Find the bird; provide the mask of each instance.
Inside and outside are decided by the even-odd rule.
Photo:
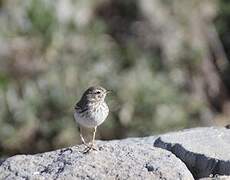
[[[84,145],[86,145],[86,149],[85,152],[89,152],[91,150],[97,150],[95,146],[95,139],[97,128],[100,125],[105,121],[109,113],[109,108],[105,101],[105,98],[107,94],[111,92],[110,90],[106,90],[106,89],[102,87],[97,85],[98,86],[93,86],[88,88],[83,94],[80,99],[76,104],[74,107],[74,118],[78,125],[79,132],[81,140]],[[87,144],[83,136],[81,131],[81,127],[93,129],[93,134],[91,143]]]

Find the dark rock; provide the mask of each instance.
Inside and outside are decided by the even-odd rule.
[[[191,129],[173,133],[169,133],[161,136],[154,142],[154,146],[169,150],[184,162],[193,175],[195,179],[212,176],[219,175],[230,175],[230,130],[225,128],[218,128],[211,127],[209,128],[201,128]]]
[[[230,129],[230,124],[229,124],[225,126],[225,128]]]

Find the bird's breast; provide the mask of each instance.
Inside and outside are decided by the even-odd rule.
[[[99,125],[104,122],[109,113],[109,109],[106,103],[104,101],[103,103],[93,106],[88,106],[87,110],[84,111],[80,110],[76,110],[74,114],[74,115],[76,122],[85,127],[92,128]]]

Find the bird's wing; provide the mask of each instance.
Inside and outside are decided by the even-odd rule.
[[[74,107],[75,110],[80,110],[81,108],[81,106],[79,106],[79,103],[76,103]]]
[[[83,106],[82,107],[81,102],[77,102],[79,103],[76,103],[75,107],[73,108],[80,113],[82,113],[88,110],[88,107],[87,106]]]

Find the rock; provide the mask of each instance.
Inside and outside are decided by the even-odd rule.
[[[195,179],[212,176],[213,175],[230,175],[230,130],[225,128],[209,127],[211,128],[201,128],[191,129],[173,133],[169,133],[161,136],[154,142],[154,146],[169,150],[184,162],[193,175]]]
[[[84,147],[83,145],[72,147],[62,149],[50,152],[33,155],[19,155],[11,157],[1,162],[0,169],[0,179],[46,179],[71,179],[117,179],[160,179],[175,180],[180,179],[191,180],[194,178],[183,162],[170,152],[162,149],[153,147],[152,142],[153,144],[154,137],[150,137],[148,138],[138,138],[121,140],[107,141],[97,141],[98,151],[93,151],[87,154],[83,154]]]
[[[216,175],[218,176],[212,177],[202,178],[198,180],[229,180],[230,178],[230,176],[220,176]]]

